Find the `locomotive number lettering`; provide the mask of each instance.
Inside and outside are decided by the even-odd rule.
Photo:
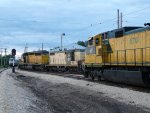
[[[139,42],[139,38],[131,38],[130,40],[130,44],[135,44]]]

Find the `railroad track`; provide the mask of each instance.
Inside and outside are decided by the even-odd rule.
[[[85,78],[83,75],[75,73],[64,72],[66,73],[62,72],[44,72],[38,71],[26,70],[24,71],[35,72],[43,74],[49,74],[57,76],[63,76],[61,77],[71,78],[79,80],[83,80],[91,82],[93,82],[105,85],[118,87],[122,88],[126,88],[131,90],[143,92],[148,93],[150,93],[150,88],[147,87],[137,86],[125,84],[117,83],[103,80],[99,81],[97,79],[93,81],[91,78]]]

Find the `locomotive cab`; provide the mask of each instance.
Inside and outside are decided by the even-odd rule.
[[[85,59],[85,63],[87,66],[90,65],[88,66],[93,65],[97,65],[102,64],[102,41],[101,34],[99,34],[95,36],[90,38],[88,41],[88,45],[86,49]]]

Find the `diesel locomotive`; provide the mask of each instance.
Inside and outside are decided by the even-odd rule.
[[[110,81],[124,83],[140,85],[150,85],[150,28],[149,26],[147,27],[125,27],[102,33],[90,38],[88,41],[88,45],[86,49],[85,60],[85,77],[91,76],[92,79],[98,78],[99,80],[104,79]]]
[[[19,68],[26,69],[38,70],[47,71],[60,71],[64,72],[66,71],[73,72],[71,71],[77,72],[81,72],[83,73],[85,77],[91,77],[94,81],[94,79],[98,78],[98,80],[105,80],[115,82],[131,84],[143,86],[150,86],[150,26],[146,27],[136,27],[132,26],[134,27],[125,27],[101,33],[89,38],[88,40],[88,44],[85,50],[81,49],[77,49],[60,51],[37,51],[24,53],[22,56],[22,59],[19,65]]]

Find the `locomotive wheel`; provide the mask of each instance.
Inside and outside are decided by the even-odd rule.
[[[90,76],[93,81],[95,80],[95,78],[93,73],[90,73]]]
[[[101,76],[98,76],[98,81],[101,81]]]
[[[84,77],[87,78],[88,78],[89,74],[89,72],[84,72]]]
[[[48,68],[45,70],[48,72],[51,70]]]

